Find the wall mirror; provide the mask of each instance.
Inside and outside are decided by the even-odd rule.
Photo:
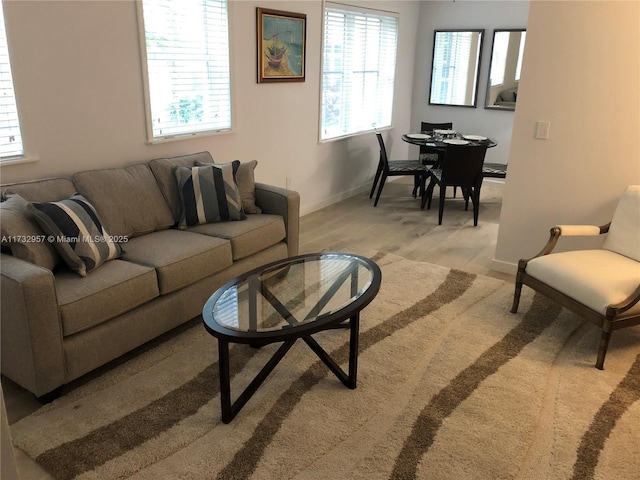
[[[436,105],[446,105],[470,107],[476,107],[478,79],[484,29],[477,30],[435,30],[434,35],[434,42],[429,103]]]
[[[526,35],[525,29],[514,29],[512,30],[494,30],[491,59],[485,104],[486,109],[515,110]]]

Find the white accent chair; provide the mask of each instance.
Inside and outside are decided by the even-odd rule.
[[[598,326],[602,331],[595,368],[602,369],[611,334],[615,330],[640,324],[640,185],[634,185],[627,188],[620,199],[610,223],[602,226],[576,225],[558,225],[552,228],[550,237],[545,247],[533,258],[519,260],[512,311],[517,312],[522,286],[526,285]],[[551,253],[561,236],[588,236],[606,234],[601,249]]]

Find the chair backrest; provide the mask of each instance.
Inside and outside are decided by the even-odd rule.
[[[487,148],[487,145],[447,145],[442,166],[442,172],[441,181],[443,185],[472,186],[479,185],[482,181],[483,176],[482,170]]]
[[[388,172],[389,169],[388,160],[387,154],[383,138],[381,134],[376,132],[376,134],[378,141],[380,149],[380,159],[379,161],[382,165],[385,171]]]
[[[603,248],[620,254],[640,262],[640,185],[629,185],[621,197],[614,212],[609,230],[603,244]]]
[[[429,132],[434,130],[435,129],[452,129],[453,127],[453,122],[436,123],[422,122],[421,123],[421,131],[426,132],[424,131]]]
[[[421,132],[431,132],[435,129],[453,129],[453,122],[433,123],[425,122],[421,122]],[[424,154],[429,152],[426,146],[420,146],[420,154]]]

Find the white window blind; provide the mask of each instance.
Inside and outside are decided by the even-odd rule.
[[[397,15],[385,12],[361,9],[354,7],[326,2],[324,14],[324,24],[320,139],[324,140],[347,136],[371,130],[373,125],[379,128],[391,125],[393,104],[398,24]]]
[[[140,20],[144,38],[143,58],[146,58],[146,91],[150,141],[231,129],[231,105],[228,16],[226,0],[142,0]]]
[[[21,132],[19,122],[9,56],[2,2],[0,0],[0,160],[12,157],[20,156],[24,154]]]

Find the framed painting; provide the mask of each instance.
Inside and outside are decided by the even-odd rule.
[[[302,14],[266,9],[257,7],[257,59],[258,83],[281,82],[305,82],[306,43],[306,15]]]

